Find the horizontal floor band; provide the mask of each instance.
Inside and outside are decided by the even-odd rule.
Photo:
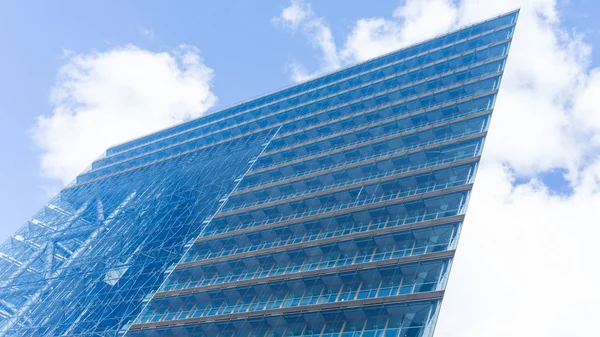
[[[185,319],[141,324],[135,324],[130,327],[130,330],[137,330],[177,326],[229,320],[248,319],[262,317],[271,317],[277,315],[281,315],[319,311],[379,305],[432,300],[444,298],[444,290],[428,292],[366,299],[345,301],[310,305],[288,308],[273,309],[242,313],[238,313]]]
[[[351,180],[346,184],[328,185],[333,187],[327,188],[297,195],[293,197],[278,199],[268,202],[260,203],[258,208],[262,208],[266,205],[272,206],[281,203],[278,201],[285,201],[284,203],[305,199],[337,192],[358,187],[365,185],[386,182],[392,180],[400,179],[404,178],[442,170],[453,167],[476,162],[479,160],[479,156],[442,164],[435,166],[427,167],[411,171],[411,170],[394,173],[391,170],[390,174],[379,174],[371,176],[366,176],[364,180],[359,180],[357,179]],[[253,210],[249,207],[239,208],[239,210]],[[217,214],[229,213],[229,211]]]
[[[323,169],[313,170],[300,174],[294,176],[284,177],[280,179],[260,185],[253,186],[247,189],[243,189],[232,192],[231,196],[242,194],[270,187],[289,183],[322,175],[372,163],[383,161],[388,159],[400,157],[445,146],[451,145],[462,142],[487,136],[487,131],[482,132],[444,141],[406,150],[362,160],[358,160],[327,167]]]
[[[444,195],[456,192],[466,191],[471,189],[473,184],[469,183],[444,189],[417,194],[394,199],[389,199],[381,201],[363,204],[352,207],[337,209],[321,213],[317,213],[305,216],[300,216],[296,218],[279,221],[275,219],[271,222],[260,225],[238,229],[233,229],[227,233],[233,233],[238,234],[244,232],[246,234],[248,229],[253,229],[253,231],[280,226],[314,220],[320,218],[345,214],[378,207],[384,207],[389,205],[393,205],[410,201]],[[207,235],[206,238],[213,238],[217,235]]]
[[[349,129],[345,129],[317,138],[311,138],[305,141],[284,146],[268,152],[263,152],[259,157],[259,159],[266,158],[270,156],[284,151],[291,150],[313,144],[322,141],[329,140],[334,138],[351,134],[360,131],[371,129],[387,123],[395,122],[407,119],[434,111],[439,110],[439,106],[437,109],[426,109],[420,110],[407,114],[399,115],[382,119],[366,124],[362,124]],[[444,118],[432,123],[427,123],[410,129],[406,129],[397,133],[398,134],[411,131],[429,126],[451,121],[453,122],[471,118],[468,116],[491,114],[493,109],[480,110],[482,111],[459,114],[458,116],[450,118]],[[314,128],[337,122],[344,118],[341,118],[316,125]],[[351,115],[349,117],[353,117],[356,115]],[[489,94],[483,96],[489,96]]]
[[[216,240],[232,236],[244,234],[261,230],[269,229],[282,226],[280,223],[272,223],[268,224],[254,227],[245,228],[237,230],[229,231],[213,235],[202,236],[198,237],[195,241],[196,243],[200,242]],[[473,163],[479,160],[479,157],[474,157],[467,160],[463,160],[455,165],[448,165],[444,164],[442,168],[446,168],[460,165],[461,164]],[[419,173],[428,172],[431,170],[427,168],[419,171],[421,172]],[[396,177],[399,178],[410,175],[404,175],[401,176]]]
[[[350,188],[359,187],[363,185],[392,180],[396,179],[396,175],[386,176],[370,180],[366,180],[352,184],[343,185],[310,193],[302,194],[292,197],[279,199],[262,203],[254,204],[239,208],[224,211],[215,215],[214,219],[220,218],[231,215],[238,214],[263,208],[291,202],[323,195],[345,190]],[[488,113],[471,117],[474,118],[490,114]],[[400,175],[404,172],[396,174]]]
[[[456,215],[454,216],[414,223],[407,225],[401,225],[382,228],[374,230],[370,230],[343,235],[314,240],[270,248],[234,254],[213,258],[202,259],[196,262],[202,262],[198,265],[206,265],[230,260],[275,253],[305,248],[344,241],[379,235],[406,232],[450,223],[459,222],[464,220],[464,215]]]
[[[454,256],[455,250],[448,250],[444,251],[401,257],[392,259],[347,265],[343,266],[292,273],[253,279],[244,280],[210,285],[193,288],[174,290],[162,292],[158,292],[153,296],[157,298],[176,296],[214,290],[235,288],[239,287],[272,282],[276,281],[298,279],[313,276],[330,274],[342,272],[374,268],[395,265],[406,264],[440,259],[451,258]]]

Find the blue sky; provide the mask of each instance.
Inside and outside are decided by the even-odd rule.
[[[585,327],[598,313],[598,271],[592,270],[600,253],[594,240],[598,234],[596,210],[600,196],[600,56],[593,48],[600,45],[600,2],[592,0],[468,0],[342,1],[283,1],[219,1],[187,2],[109,1],[97,2],[63,1],[60,6],[50,2],[10,1],[0,2],[0,76],[0,154],[0,240],[4,240],[40,208],[76,172],[113,142],[128,139],[293,83],[297,80],[341,67],[520,6],[522,11],[485,152],[464,229],[438,332],[445,336],[569,336],[589,335]],[[547,305],[546,295],[552,293],[555,306]],[[473,317],[466,326],[460,315]],[[115,121],[121,121],[125,128],[114,128]],[[66,111],[71,118],[58,118]]]

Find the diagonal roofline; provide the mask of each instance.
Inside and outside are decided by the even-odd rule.
[[[124,145],[134,141],[139,140],[157,133],[181,126],[224,111],[240,105],[266,97],[297,86],[322,79],[332,74],[362,65],[387,56],[391,55],[400,51],[415,47],[456,32],[506,16],[520,12],[520,7],[484,20],[475,22],[457,27],[446,32],[418,42],[393,50],[387,53],[376,56],[366,60],[350,64],[335,70],[325,72],[313,78],[291,84],[272,91],[267,92],[250,98],[239,101],[216,110],[199,117],[151,132],[113,145],[107,148],[105,152],[116,147]],[[99,159],[105,156],[102,154]]]

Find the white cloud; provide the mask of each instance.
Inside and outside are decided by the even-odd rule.
[[[41,152],[40,157],[43,175],[48,178],[58,179],[65,185],[102,153],[108,147],[202,115],[215,104],[216,98],[211,90],[212,70],[204,65],[196,47],[183,45],[170,52],[153,53],[130,45],[105,52],[94,52],[87,54],[67,54],[68,62],[61,68],[51,99],[54,108],[50,116],[39,116],[32,135]]]
[[[311,38],[311,43],[316,47],[320,49],[322,54],[322,68],[325,70],[333,70],[341,66],[333,36],[329,27],[325,23],[323,18],[319,18],[308,20],[304,26],[306,32]]]
[[[515,187],[511,184],[513,177],[499,165],[484,165],[479,171],[446,294],[436,331],[437,336],[455,337],[486,336],[494,337],[515,336],[594,336],[596,328],[591,322],[599,315],[600,289],[596,283],[600,274],[597,265],[600,248],[595,242],[600,233],[596,208],[600,203],[599,183],[600,161],[584,170],[585,178],[577,184],[575,193],[569,197],[550,195],[545,186],[537,181]]]
[[[143,27],[139,27],[138,29],[141,35],[150,40],[154,39],[155,35],[153,30]]]
[[[581,130],[574,123],[571,105],[580,93],[580,87],[586,75],[590,50],[577,36],[570,35],[560,28],[554,14],[544,2],[531,4],[523,2],[524,6],[520,16],[504,78],[492,128],[495,136],[489,138],[487,150],[493,158],[507,163],[521,174],[533,174],[556,167],[564,167],[576,171],[584,151],[588,150],[588,144],[577,137]],[[518,2],[514,1],[506,7],[514,7]],[[481,18],[472,13],[472,20]],[[467,9],[472,1],[463,4]],[[487,15],[488,11],[480,10]]]
[[[399,6],[393,13],[394,21],[382,18],[367,18],[358,20],[353,30],[346,39],[345,47],[342,53],[343,59],[349,62],[366,60],[411,44],[446,32],[456,24],[457,16],[457,9],[451,0],[426,0],[420,1],[408,0],[404,6]]]
[[[301,82],[306,81],[314,77],[316,75],[311,74],[307,71],[305,67],[296,60],[292,58],[286,63],[285,67],[289,74],[289,75],[294,82]]]
[[[519,7],[521,12],[476,184],[436,332],[436,336],[589,336],[598,334],[592,320],[600,315],[597,261],[600,251],[595,241],[600,233],[596,208],[600,203],[600,118],[600,68],[590,68],[591,48],[580,35],[562,27],[555,0],[516,0],[494,1],[468,0],[407,0],[387,17],[362,18],[354,24],[337,54],[342,64],[365,60],[467,24],[482,20]],[[564,170],[573,192],[568,195],[561,195],[549,190],[536,176],[551,170]],[[515,186],[516,177],[531,177],[527,183]]]
[[[301,0],[292,0],[289,6],[284,8],[281,13],[279,17],[273,18],[272,21],[277,24],[283,25],[283,26],[293,30],[297,29],[299,25],[313,15],[312,9],[310,4],[306,3]]]
[[[592,70],[589,76],[583,78],[580,84],[580,90],[574,102],[574,106],[573,110],[575,122],[579,128],[585,131],[584,136],[591,141],[591,144],[598,146],[600,143],[600,133],[596,132],[600,129],[600,114],[598,110],[598,93],[600,93],[600,69],[597,68]]]

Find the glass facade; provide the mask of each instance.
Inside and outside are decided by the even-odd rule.
[[[518,12],[512,12],[223,110],[109,149],[0,247],[0,336],[169,336],[254,337],[303,336],[346,337],[401,337],[432,336],[508,52]]]

